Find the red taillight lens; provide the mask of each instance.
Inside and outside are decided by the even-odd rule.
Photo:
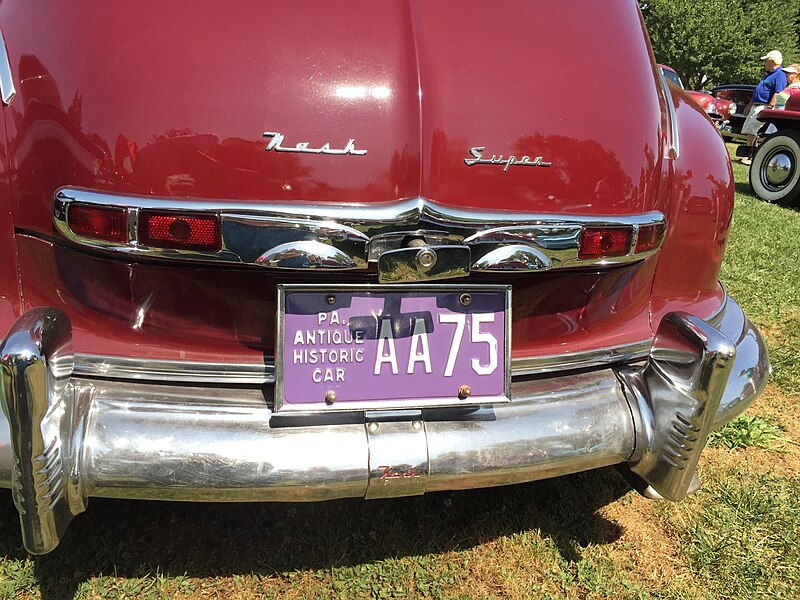
[[[104,240],[123,244],[127,243],[127,221],[125,208],[88,205],[73,202],[68,209],[68,222],[70,230],[78,236]]]
[[[139,214],[139,242],[144,245],[162,248],[179,249],[214,252],[221,248],[220,222],[217,215],[193,215],[145,210],[141,210]]]
[[[659,223],[640,227],[635,251],[637,253],[647,252],[655,249],[660,246],[664,234],[665,228],[664,223]]]
[[[629,253],[632,235],[632,226],[612,226],[610,227],[583,227],[580,240],[578,258],[583,259],[592,259],[606,257],[623,256]]]

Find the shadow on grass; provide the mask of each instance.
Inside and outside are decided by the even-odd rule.
[[[771,204],[765,200],[760,199],[753,191],[752,187],[748,183],[736,182],[735,185],[735,192],[738,194],[744,195],[766,204]],[[773,205],[778,206],[784,209],[796,212],[800,212],[800,205],[797,204],[790,206],[775,204]]]
[[[752,189],[748,183],[736,182],[735,185],[735,193],[742,194],[757,199],[757,198],[754,194]]]
[[[53,553],[35,559],[35,572],[43,600],[73,598],[81,583],[100,575],[137,578],[157,574],[196,577],[282,573],[350,566],[389,558],[464,550],[505,535],[532,531],[551,539],[566,562],[580,561],[582,546],[608,544],[621,536],[622,528],[598,515],[596,511],[630,491],[628,484],[611,468],[566,477],[494,489],[433,493],[421,497],[370,501],[358,499],[305,504],[200,504],[90,499],[88,511],[75,519],[60,546]],[[16,512],[8,492],[0,495],[1,553],[11,560],[24,559]]]

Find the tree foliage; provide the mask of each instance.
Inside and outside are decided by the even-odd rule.
[[[794,0],[771,2],[764,0],[652,0],[640,3],[657,61],[672,67],[682,75],[685,85],[691,89],[727,83],[756,83],[763,73],[763,62],[758,58],[773,49],[782,50],[785,64],[800,61],[800,5]],[[702,83],[704,75],[708,82]]]

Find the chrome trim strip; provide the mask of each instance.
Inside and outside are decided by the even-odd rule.
[[[729,297],[723,284],[719,284],[722,289],[724,295],[723,300],[719,307],[704,319],[706,322],[715,327],[719,325],[724,318],[728,307]]]
[[[255,385],[275,383],[274,364],[270,356],[265,363],[217,363],[193,361],[179,361],[133,358],[76,353],[74,372],[81,377],[162,382],[240,384]],[[523,358],[512,358],[511,365],[512,377],[607,365],[614,363],[626,363],[646,358],[653,340],[643,340],[635,343],[570,354]]]
[[[547,373],[564,370],[580,369],[607,365],[615,363],[626,363],[644,359],[648,357],[652,344],[652,338],[629,344],[615,346],[570,354],[552,355],[538,357],[520,358],[512,359],[512,375],[517,376]]]
[[[63,187],[55,193],[56,204],[65,205],[72,201],[107,206],[189,212],[221,212],[227,215],[241,215],[261,218],[329,221],[334,226],[338,223],[345,223],[370,237],[380,230],[392,226],[416,225],[422,216],[432,223],[460,228],[481,230],[488,227],[508,227],[522,225],[566,226],[572,224],[608,225],[649,224],[663,220],[663,215],[657,211],[626,216],[592,215],[568,216],[561,214],[530,213],[499,210],[492,212],[457,208],[441,205],[422,197],[368,204],[360,203],[270,202],[246,203],[220,199],[203,200],[191,198],[182,199],[97,192],[81,188]]]
[[[75,353],[74,375],[84,377],[163,382],[192,383],[257,384],[274,383],[274,366],[270,363],[219,363],[192,361],[180,361],[134,358]]]
[[[376,204],[262,203],[245,204],[220,200],[173,199],[109,194],[74,188],[61,188],[54,198],[53,217],[56,228],[64,237],[83,246],[149,258],[244,264],[270,268],[365,269],[383,253],[403,247],[403,239],[411,237],[425,245],[443,243],[467,246],[475,270],[483,270],[483,258],[499,248],[518,245],[528,246],[542,253],[553,269],[613,265],[641,261],[658,251],[634,253],[637,233],[643,225],[666,224],[664,215],[657,211],[625,216],[535,214],[504,211],[465,210],[442,206],[422,197]],[[218,253],[148,247],[136,241],[133,213],[144,209],[174,211],[178,213],[214,213],[221,220],[222,248]],[[110,242],[76,235],[68,225],[69,206],[74,202],[93,205],[122,207],[128,210],[129,230],[128,243]],[[630,226],[633,230],[632,249],[626,256],[578,259],[580,231],[587,226]],[[540,269],[536,261],[518,261],[517,269],[512,269],[513,261],[507,261],[502,270],[528,271]],[[336,250],[333,260],[320,250],[320,244]],[[299,254],[308,260],[286,260]]]
[[[265,363],[223,363],[133,358],[76,353],[74,371],[77,376],[96,378],[107,378],[161,382],[241,384],[270,384],[275,382],[273,357],[266,357]],[[511,359],[511,373],[513,377],[555,372],[565,370],[589,368],[617,363],[628,363],[648,358],[653,339],[646,339],[634,343],[606,347],[582,352]],[[703,320],[717,328],[725,319],[729,305],[732,301],[721,283],[725,295],[721,306]]]
[[[0,95],[4,106],[10,105],[16,94],[16,90],[14,85],[13,76],[8,53],[4,37],[0,28]]]
[[[669,120],[669,138],[666,158],[675,159],[679,158],[680,153],[679,136],[679,131],[675,109],[670,90],[665,77],[660,69],[658,69],[659,76],[661,81],[664,98],[667,107]]]

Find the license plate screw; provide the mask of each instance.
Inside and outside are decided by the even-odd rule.
[[[413,420],[411,425],[413,429],[418,431],[419,430],[422,428],[422,422],[417,420]]]
[[[471,388],[467,385],[461,385],[459,388],[458,392],[458,396],[461,400],[465,399],[471,395]]]
[[[375,422],[370,422],[368,425],[368,430],[373,433],[378,431],[379,427],[379,424]]]
[[[331,405],[336,401],[336,394],[334,390],[328,390],[325,395],[325,400],[326,404]]]
[[[332,295],[326,295],[325,300],[328,305],[332,305],[336,302],[336,298],[335,295],[330,294]]]
[[[462,293],[464,294],[461,294],[459,299],[461,304],[465,306],[467,306],[471,304],[472,299],[471,294],[467,293]]]

